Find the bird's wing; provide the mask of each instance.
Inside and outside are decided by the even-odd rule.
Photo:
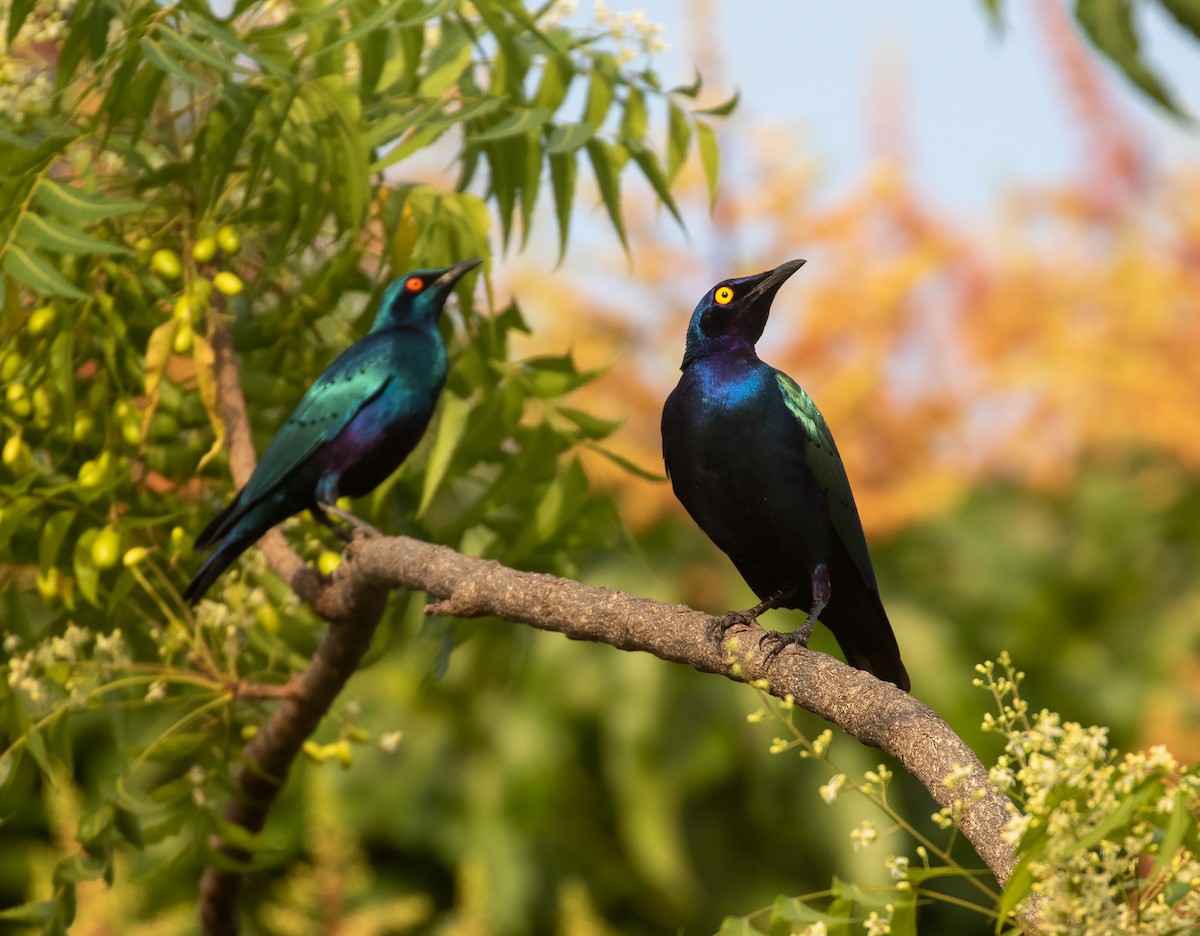
[[[345,429],[360,410],[382,393],[394,374],[390,343],[367,338],[354,345],[336,359],[315,381],[269,444],[242,495],[243,506],[247,508],[271,492],[308,459],[323,445],[335,439]]]
[[[832,523],[865,583],[874,589],[877,585],[864,534],[845,468],[831,433],[824,418],[811,398],[797,383],[784,373],[776,370],[775,378],[785,404],[803,431],[806,461],[827,498]]]

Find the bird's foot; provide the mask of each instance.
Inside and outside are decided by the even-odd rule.
[[[345,525],[341,526],[330,524],[330,527],[346,542],[352,542],[356,533],[371,537],[384,535],[379,529],[348,511],[343,509],[335,504],[322,503],[318,505],[322,511],[340,520]]]
[[[720,647],[727,631],[736,626],[749,626],[755,623],[760,615],[777,606],[786,596],[786,592],[780,591],[768,597],[752,608],[746,610],[729,612],[717,618],[713,618],[706,627],[706,634],[710,641]]]
[[[723,642],[727,632],[735,626],[751,626],[755,621],[757,616],[752,609],[741,611],[731,611],[719,617],[712,618],[706,626],[705,631],[707,638],[719,648]]]
[[[767,651],[767,660],[771,659],[777,655],[787,646],[796,646],[806,649],[814,628],[815,618],[811,613],[803,625],[795,631],[789,633],[774,631],[766,631],[760,639],[759,644],[760,649],[769,644]]]

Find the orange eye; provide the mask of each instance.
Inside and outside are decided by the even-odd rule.
[[[725,305],[732,301],[734,294],[732,289],[727,286],[721,286],[715,291],[714,298],[718,304]]]
[[[408,278],[405,283],[405,288],[411,292],[417,292],[424,288],[424,280],[420,277],[414,276]]]

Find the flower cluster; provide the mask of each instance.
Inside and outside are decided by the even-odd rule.
[[[50,0],[34,7],[11,43],[7,42],[4,32],[0,31],[0,112],[18,123],[28,116],[47,112],[55,92],[54,68],[58,45],[75,4],[73,0]],[[11,15],[11,0],[0,0],[0,22],[8,23]]]
[[[632,39],[637,45],[621,44],[617,54],[618,63],[625,64],[634,60],[640,53],[648,55],[668,51],[670,46],[662,40],[664,25],[650,21],[644,11],[638,10],[631,13],[613,12],[604,0],[596,0],[594,16],[596,24],[615,40],[622,43]],[[575,4],[570,0],[560,0],[555,6],[569,6],[572,11]]]
[[[1045,710],[1032,715],[1019,694],[1020,674],[1006,655],[978,667],[977,685],[993,693],[1000,713],[985,719],[984,729],[1005,736],[1005,750],[991,771],[991,781],[1016,803],[1005,833],[1029,863],[1028,893],[1019,896],[1035,900],[1044,932],[1081,934],[1122,933],[1153,934],[1190,931],[1200,919],[1200,859],[1186,844],[1197,839],[1196,813],[1200,810],[1200,776],[1186,770],[1161,746],[1123,756],[1109,747],[1107,729],[1063,720],[1059,714]]]

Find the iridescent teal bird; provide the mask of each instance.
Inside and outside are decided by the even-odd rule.
[[[343,352],[316,380],[268,446],[246,486],[195,540],[198,550],[218,544],[182,594],[193,605],[232,562],[270,528],[306,508],[325,525],[334,526],[327,513],[344,514],[335,507],[339,496],[363,497],[394,472],[422,438],[447,375],[447,352],[437,324],[444,304],[459,279],[483,261],[474,258],[446,268],[414,271],[388,285],[370,332]]]
[[[731,626],[750,623],[771,607],[798,608],[809,611],[805,623],[791,635],[768,630],[763,639],[775,654],[790,643],[805,647],[818,617],[832,631],[850,664],[908,690],[910,682],[880,596],[868,548],[844,466],[826,422],[810,397],[793,379],[760,360],[754,347],[764,330],[775,293],[805,261],[796,259],[758,275],[721,281],[697,305],[689,325],[680,381],[665,403],[662,420],[664,462],[677,497],[704,532],[725,552],[761,601],[754,609],[728,613],[716,621],[709,636],[719,642]]]

